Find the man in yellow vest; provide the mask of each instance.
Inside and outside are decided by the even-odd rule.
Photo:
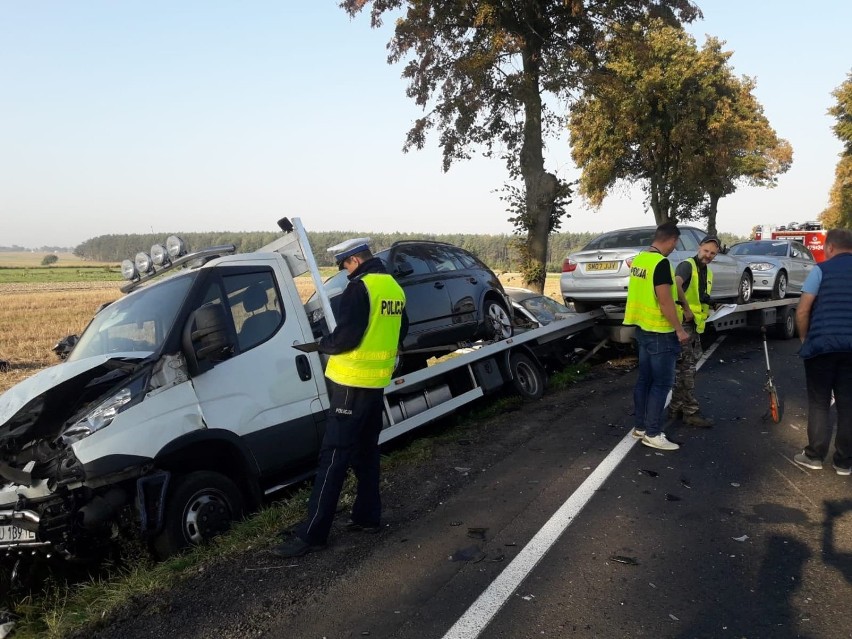
[[[330,249],[339,268],[348,270],[349,283],[341,295],[335,331],[319,340],[318,351],[330,355],[325,372],[330,396],[330,407],[313,490],[309,501],[307,519],[296,529],[294,537],[272,549],[273,554],[283,557],[295,557],[325,548],[347,470],[351,466],[357,480],[357,491],[346,530],[356,532],[379,532],[381,509],[379,484],[380,472],[379,435],[383,425],[383,392],[391,380],[399,345],[407,332],[408,324],[403,290],[386,270],[382,261],[370,252],[367,237],[344,242]]]
[[[713,427],[713,421],[700,414],[700,407],[694,393],[696,364],[703,354],[701,339],[710,309],[710,295],[713,284],[713,272],[708,266],[720,251],[720,240],[715,236],[708,235],[701,242],[696,255],[680,263],[676,270],[676,282],[680,291],[684,293],[682,304],[684,316],[683,326],[689,336],[689,342],[684,345],[677,362],[675,383],[669,410],[670,416],[676,419],[682,417],[684,425],[704,428]]]
[[[676,361],[682,345],[690,340],[681,323],[680,312],[674,301],[679,298],[672,266],[667,257],[677,246],[681,232],[673,221],[658,226],[651,246],[632,260],[624,324],[635,326],[639,357],[639,374],[634,390],[634,405],[635,425],[633,433],[644,445],[661,450],[677,450],[679,445],[668,440],[662,429],[662,419],[666,398],[674,383]]]

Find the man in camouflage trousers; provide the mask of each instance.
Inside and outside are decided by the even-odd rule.
[[[697,254],[678,265],[676,272],[676,281],[684,314],[683,327],[689,335],[689,341],[683,345],[676,366],[676,377],[669,409],[670,418],[682,417],[684,425],[705,428],[712,427],[713,421],[703,416],[694,393],[696,366],[703,354],[701,339],[709,313],[710,293],[712,289],[713,276],[709,265],[720,251],[720,242],[716,236],[706,236],[699,245]]]

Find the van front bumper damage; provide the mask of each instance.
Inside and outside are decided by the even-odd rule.
[[[157,532],[161,523],[163,498],[169,475],[153,471],[151,461],[138,458],[113,460],[122,466],[89,479],[85,470],[74,457],[73,450],[69,448],[63,451],[62,462],[53,466],[54,474],[22,483],[8,481],[0,485],[0,557],[33,553],[58,554],[65,558],[89,558],[117,536],[120,527],[133,528],[142,523],[143,533]],[[17,480],[26,469],[10,472],[8,466],[0,469],[0,473],[5,481],[13,474]]]

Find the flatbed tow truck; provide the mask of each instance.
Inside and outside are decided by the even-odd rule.
[[[122,528],[137,533],[161,557],[204,542],[262,503],[263,496],[312,475],[324,431],[329,401],[324,375],[325,355],[294,348],[315,341],[316,332],[293,279],[306,273],[313,279],[328,329],[334,328],[334,315],[301,220],[280,220],[283,236],[256,252],[235,255],[233,246],[212,247],[186,256],[177,238],[121,267],[131,282],[121,289],[128,294],[98,311],[65,361],[36,374],[0,395],[0,552],[8,563],[39,552],[69,559],[92,557]],[[565,339],[592,326],[604,313],[595,310],[526,331],[500,341],[475,343],[468,351],[429,367],[395,378],[385,392],[382,443],[445,415],[509,384],[526,399],[541,397],[546,381],[544,361],[553,348],[563,348]]]

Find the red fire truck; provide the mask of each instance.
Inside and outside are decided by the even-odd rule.
[[[753,231],[753,239],[757,240],[766,239],[789,239],[799,241],[809,249],[817,262],[822,262],[825,258],[824,251],[826,232],[819,221],[813,221],[800,224],[794,222],[787,225],[774,226],[766,225],[756,226]]]

